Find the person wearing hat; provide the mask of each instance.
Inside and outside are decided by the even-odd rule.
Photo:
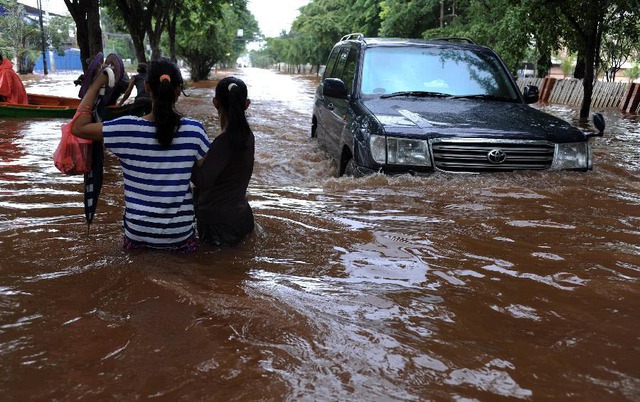
[[[129,84],[122,98],[118,103],[117,106],[122,106],[129,97],[130,96],[134,86],[135,86],[137,93],[133,104],[139,104],[144,106],[144,113],[147,114],[151,111],[151,99],[145,87],[145,82],[147,79],[147,63],[139,63],[137,69],[137,74],[130,79]]]
[[[18,104],[28,104],[28,97],[23,83],[17,74],[13,69],[13,63],[9,60],[4,58],[0,51],[0,101]]]

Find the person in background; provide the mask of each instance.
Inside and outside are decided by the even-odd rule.
[[[233,77],[226,77],[217,84],[213,104],[218,112],[222,133],[214,139],[205,159],[194,167],[192,181],[195,187],[197,228],[199,237],[202,242],[215,246],[235,246],[254,229],[254,215],[245,195],[253,172],[255,147],[253,133],[246,119],[245,112],[250,104],[245,83],[240,79]]]
[[[122,106],[129,97],[134,87],[135,87],[137,92],[135,97],[134,104],[138,104],[144,107],[145,113],[149,113],[151,106],[151,99],[145,88],[145,83],[147,79],[147,63],[139,63],[137,69],[137,74],[130,79],[128,86],[121,100],[117,104],[117,106]]]
[[[79,137],[96,141],[104,140],[104,146],[119,159],[123,174],[125,203],[124,220],[124,249],[151,248],[170,250],[181,253],[195,251],[197,247],[194,223],[195,215],[190,182],[192,168],[198,160],[206,155],[210,142],[201,123],[183,116],[175,110],[175,105],[182,90],[183,79],[176,65],[165,59],[160,59],[150,64],[147,83],[152,101],[152,111],[143,117],[127,116],[104,122],[92,123],[91,112],[101,87],[108,85],[108,74],[100,73],[91,86],[82,100],[72,127],[72,133]]]
[[[28,104],[28,97],[24,85],[18,75],[13,69],[13,63],[9,60],[3,57],[2,53],[0,51],[0,101],[18,104]]]

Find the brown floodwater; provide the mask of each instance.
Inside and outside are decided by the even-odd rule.
[[[640,401],[640,117],[603,109],[608,125],[605,136],[594,140],[595,166],[592,172],[534,172],[475,175],[434,174],[426,177],[335,178],[335,170],[309,133],[315,79],[246,68],[235,73],[247,81],[253,102],[248,112],[257,143],[256,168],[248,193],[258,223],[255,232],[235,249],[202,248],[195,254],[183,256],[163,252],[122,250],[123,185],[117,160],[107,154],[104,185],[96,217],[89,233],[83,217],[81,177],[61,175],[51,163],[63,120],[0,119],[0,393],[5,401],[41,400],[330,401],[480,401],[511,400]],[[191,84],[179,103],[180,111],[203,121],[212,138],[218,130],[211,103],[212,82]],[[30,91],[75,96],[74,75],[60,74],[26,81]],[[556,105],[541,108],[575,123],[576,109]]]

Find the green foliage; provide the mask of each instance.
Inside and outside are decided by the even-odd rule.
[[[532,34],[523,30],[522,26],[527,24],[529,9],[526,5],[512,4],[515,2],[508,0],[488,0],[481,2],[456,2],[456,16],[449,18],[442,28],[429,29],[421,35],[426,39],[441,37],[467,37],[479,44],[491,47],[499,54],[511,71],[515,73],[519,64],[524,60],[532,45]]]
[[[47,36],[49,45],[56,50],[59,55],[64,56],[66,46],[70,45],[70,32],[74,27],[72,18],[66,17],[52,17],[44,28],[46,36]]]
[[[242,54],[246,52],[246,48],[247,42],[253,41],[259,39],[260,33],[258,22],[250,11],[246,7],[248,1],[235,1],[230,4],[233,12],[237,18],[236,31],[241,28],[242,32],[242,36],[236,36],[233,42],[231,54],[227,63],[232,63],[239,58]]]
[[[283,61],[295,65],[307,63],[318,65],[324,63],[334,43],[350,30],[346,23],[342,11],[348,2],[341,0],[315,0],[301,8],[301,14],[294,22],[289,39],[290,43],[286,46],[287,50],[283,56]]]
[[[162,0],[139,0],[127,2],[136,16],[142,16],[145,9],[153,7],[155,11],[152,17],[151,26],[166,29],[166,25],[157,25],[167,15],[160,12],[171,4],[176,4],[179,11],[177,16],[176,49],[179,56],[183,57],[189,66],[193,80],[206,79],[214,64],[232,65],[239,56],[246,51],[246,43],[255,39],[260,35],[258,24],[254,17],[247,9],[247,0],[174,0],[168,3]],[[41,47],[39,26],[35,24],[27,24],[22,16],[23,8],[14,0],[0,0],[0,4],[5,10],[5,14],[0,20],[0,48],[7,57],[17,57],[20,66],[32,67],[40,52]],[[148,20],[125,18],[122,9],[115,0],[101,0],[102,24],[107,34],[106,49],[119,53],[123,58],[135,58],[139,43],[140,53],[144,57],[143,40],[147,41],[152,33],[156,35],[160,30],[152,32],[148,29]],[[49,45],[62,54],[69,39],[68,33],[72,23],[70,18],[53,17],[45,27]],[[243,36],[237,37],[238,29],[243,30]],[[136,41],[132,40],[133,30],[136,34]]]
[[[346,2],[349,7],[348,11],[344,17],[345,23],[349,32],[358,32],[370,37],[378,36],[380,32],[382,20],[380,15],[382,11],[381,2],[377,0],[354,0],[356,1]]]
[[[632,81],[634,81],[640,78],[640,64],[636,63],[634,63],[632,67],[626,70],[625,75],[627,77]]]
[[[135,51],[131,37],[127,32],[126,24],[114,0],[101,0],[101,25],[106,39],[104,45],[108,52],[115,52],[120,55],[123,59],[136,59]]]
[[[260,50],[254,50],[249,53],[250,62],[252,66],[260,68],[268,68],[276,62],[275,58],[273,56],[268,49],[262,49]]]
[[[580,118],[588,118],[593,91],[593,83],[597,76],[597,71],[602,59],[601,51],[604,34],[612,30],[617,31],[616,22],[621,19],[637,21],[640,16],[640,2],[636,0],[532,0],[532,4],[552,10],[558,17],[553,21],[558,28],[562,30],[569,50],[578,52],[579,65],[584,66],[575,72],[583,79],[584,94],[580,114]]]
[[[318,67],[325,62],[334,44],[345,34],[358,32],[368,36],[377,36],[380,29],[381,20],[380,15],[381,9],[380,2],[375,0],[311,0],[308,4],[300,9],[301,14],[294,22],[290,33],[284,32],[280,38],[267,38],[267,51],[260,52],[260,64],[266,63],[270,58],[275,62],[283,62],[293,66],[299,66],[305,64],[310,64]],[[254,57],[258,57],[257,53]]]
[[[7,57],[11,58],[16,57],[18,72],[23,74],[32,73],[36,62],[42,52],[42,37],[39,24],[31,22],[24,17],[24,7],[14,0],[0,0],[0,6],[5,10],[5,14],[0,17],[0,48]],[[69,32],[73,25],[70,17],[52,17],[49,22],[44,28],[46,47],[55,49],[60,55],[64,55],[64,50],[69,41]]]
[[[178,55],[184,58],[189,66],[191,77],[194,81],[207,79],[214,65],[230,61],[233,53],[233,44],[236,37],[237,30],[240,26],[239,17],[228,3],[204,2],[193,0],[185,1],[184,13],[179,16],[180,32],[176,39],[176,50]]]
[[[386,0],[381,3],[381,16],[382,22],[380,31],[380,35],[386,37],[418,38],[422,37],[424,32],[430,29],[434,29],[439,28],[440,0],[424,0],[420,1],[402,0]]]
[[[131,39],[128,35],[120,34],[115,35],[111,34],[104,35],[108,38],[105,44],[105,51],[110,52],[108,53],[114,52],[121,56],[124,59],[129,59],[133,60],[136,59],[135,52]]]
[[[0,6],[5,10],[5,14],[0,17],[0,48],[7,57],[15,56],[17,60],[17,69],[20,74],[32,73],[37,58],[41,51],[42,46],[40,30],[38,24],[28,23],[24,17],[24,7],[14,0],[0,0]]]
[[[122,33],[127,32],[127,26],[125,21],[115,1],[116,0],[101,0],[100,6],[101,10],[101,24],[104,32],[111,33]]]
[[[611,16],[611,21],[606,25],[606,29],[603,33],[601,52],[601,60],[602,68],[605,72],[608,81],[615,81],[615,75],[622,65],[630,59],[635,51],[640,48],[640,22],[633,14],[623,13],[615,17]]]
[[[563,57],[561,61],[560,66],[562,72],[565,77],[570,75],[573,70],[576,63],[576,55],[570,53]]]
[[[268,54],[276,61],[290,63],[323,63],[332,46],[342,35],[353,32],[361,32],[368,36],[427,38],[458,36],[467,37],[478,43],[493,48],[503,59],[511,71],[515,73],[519,64],[524,61],[536,62],[540,74],[547,74],[551,65],[551,54],[562,48],[577,53],[596,46],[602,49],[603,64],[609,55],[640,51],[639,41],[634,39],[640,35],[639,20],[640,0],[383,0],[311,0],[294,22],[291,32],[286,35],[284,42],[268,41],[267,48],[273,47]],[[627,44],[625,52],[613,51],[611,44],[621,45],[624,40]],[[603,34],[602,42],[592,35],[595,33]],[[261,58],[263,63],[269,58]]]

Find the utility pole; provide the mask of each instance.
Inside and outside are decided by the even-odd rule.
[[[44,75],[48,75],[47,63],[46,58],[46,44],[43,24],[42,7],[42,5],[41,0],[37,0],[37,3],[39,11],[39,21],[41,34],[42,50],[43,63]]]

